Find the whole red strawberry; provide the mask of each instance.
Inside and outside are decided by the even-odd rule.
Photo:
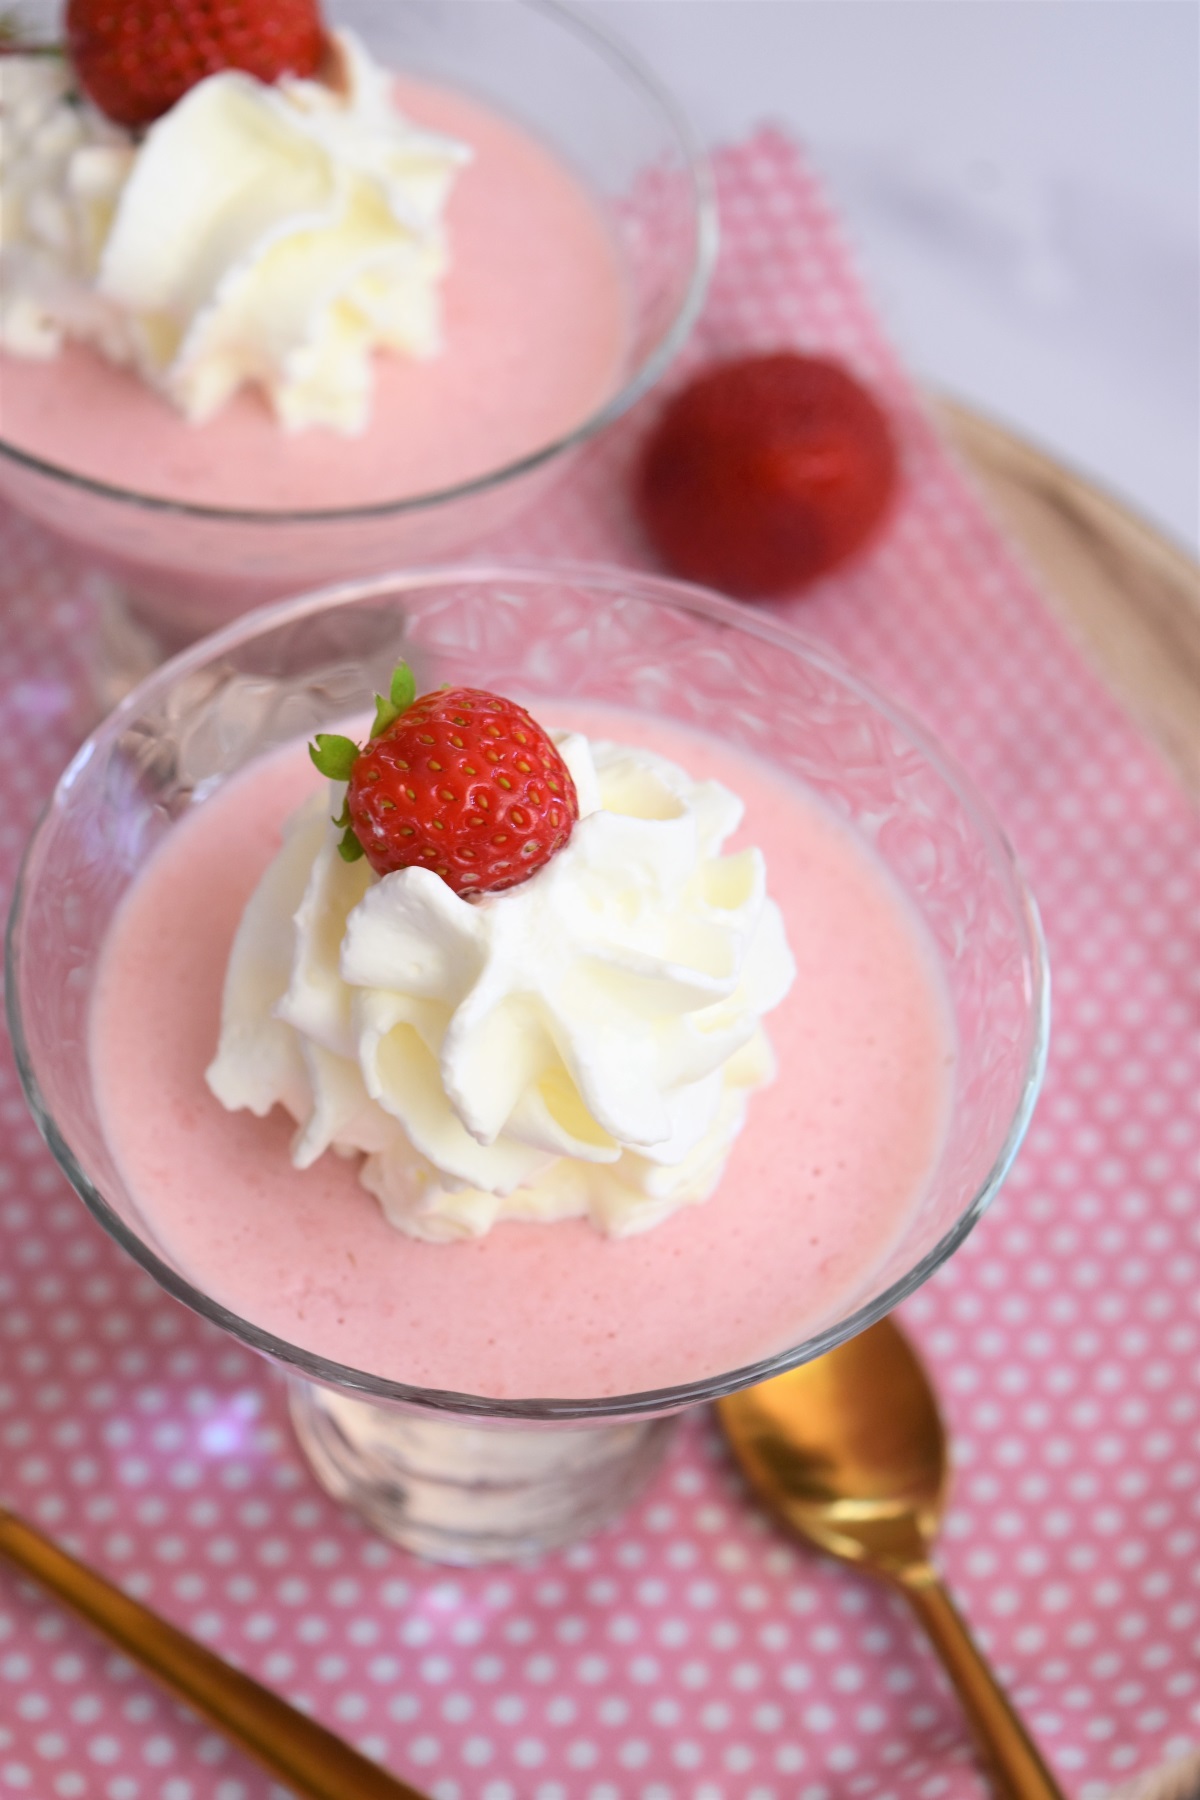
[[[348,782],[341,853],[350,861],[364,854],[379,875],[414,866],[430,869],[462,897],[499,892],[527,880],[567,843],[580,812],[574,782],[554,743],[523,707],[490,692],[473,688],[446,689],[414,700],[415,684],[408,666],[400,664],[393,676],[389,699],[377,698],[377,716],[368,746],[361,749],[347,738],[321,733],[309,752],[324,774]]]
[[[325,54],[325,35],[316,0],[68,0],[66,23],[68,46],[81,86],[98,108],[114,121],[130,128],[146,125],[164,113],[203,78],[223,70],[239,69],[271,84],[285,73],[313,75]]]
[[[836,566],[863,546],[886,514],[897,484],[897,459],[889,424],[875,399],[841,365],[823,358],[784,352],[726,363],[700,375],[671,400],[644,450],[635,499],[646,532],[664,561],[678,573],[747,599],[792,591]]]

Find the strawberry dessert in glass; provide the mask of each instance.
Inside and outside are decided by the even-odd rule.
[[[625,573],[544,568],[411,575],[290,602],[229,627],[152,675],[91,737],[68,772],[29,850],[10,925],[9,1013],[27,1095],[62,1166],[97,1218],[167,1289],[286,1370],[299,1438],[323,1484],[409,1548],[450,1561],[476,1562],[559,1543],[612,1517],[652,1467],[674,1414],[820,1353],[888,1311],[959,1244],[1001,1183],[1033,1108],[1047,1042],[1045,970],[1035,909],[985,804],[922,731],[824,652],[700,589]]]
[[[140,0],[72,0],[65,13],[66,52],[4,56],[3,248],[0,252],[0,491],[103,568],[114,616],[148,634],[143,660],[297,587],[437,558],[492,529],[532,497],[566,454],[646,392],[680,345],[698,308],[715,242],[708,172],[674,106],[633,59],[572,13],[528,0],[332,0],[325,20],[310,0],[235,0],[212,16],[195,0],[166,12]],[[53,41],[64,30],[57,6],[30,10],[33,35]],[[138,658],[137,629],[121,640],[127,662]]]

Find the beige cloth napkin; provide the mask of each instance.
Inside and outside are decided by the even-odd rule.
[[[1200,1800],[1200,1751],[1167,1766],[1137,1777],[1114,1792],[1110,1800]]]

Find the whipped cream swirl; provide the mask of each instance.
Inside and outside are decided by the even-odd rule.
[[[269,86],[235,70],[211,76],[194,87],[138,141],[72,95],[69,66],[56,58],[5,57],[0,113],[0,348],[22,357],[52,357],[72,337],[133,368],[193,422],[209,420],[244,383],[259,386],[289,431],[320,424],[353,435],[368,423],[376,348],[427,359],[440,349],[440,282],[449,262],[443,216],[455,175],[472,154],[464,144],[412,126],[393,104],[391,79],[349,31],[334,35],[330,82],[286,78]]]
[[[399,1229],[434,1241],[482,1235],[499,1219],[553,1220],[585,1216],[610,1235],[638,1232],[712,1193],[745,1116],[747,1096],[773,1076],[773,1059],[761,1020],[786,994],[795,973],[779,910],[768,897],[759,850],[720,854],[743,814],[742,802],[719,782],[698,782],[658,755],[561,733],[555,738],[577,786],[581,816],[569,842],[544,869],[515,889],[468,903],[432,872],[417,867],[377,878],[365,862],[343,863],[325,794],[299,812],[244,913],[228,964],[219,1048],[206,1079],[222,1104],[263,1114],[281,1103],[297,1122],[292,1162],[306,1168],[325,1150],[362,1154],[361,1179]]]

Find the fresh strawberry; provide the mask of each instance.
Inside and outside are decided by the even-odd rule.
[[[646,532],[664,561],[679,573],[747,599],[796,590],[852,555],[870,538],[889,508],[897,483],[897,459],[889,424],[874,398],[839,364],[822,358],[783,352],[726,363],[703,373],[672,399],[650,437],[639,469],[636,502]]]
[[[68,46],[82,88],[102,112],[121,125],[140,128],[162,115],[203,78],[223,70],[238,68],[270,84],[286,73],[306,76],[315,73],[325,53],[325,35],[316,0],[67,0],[66,25]]]
[[[416,699],[412,673],[402,662],[393,675],[389,698],[377,697],[377,714],[368,745],[361,749],[346,737],[320,733],[309,750],[316,767],[333,779],[348,781],[345,811],[337,823],[346,827],[340,848],[347,861],[365,855],[380,876],[407,867],[425,867],[441,877],[458,894],[467,898],[515,887],[543,867],[565,845],[578,818],[578,800],[573,780],[554,743],[522,706],[489,692],[473,688],[445,689]]]

